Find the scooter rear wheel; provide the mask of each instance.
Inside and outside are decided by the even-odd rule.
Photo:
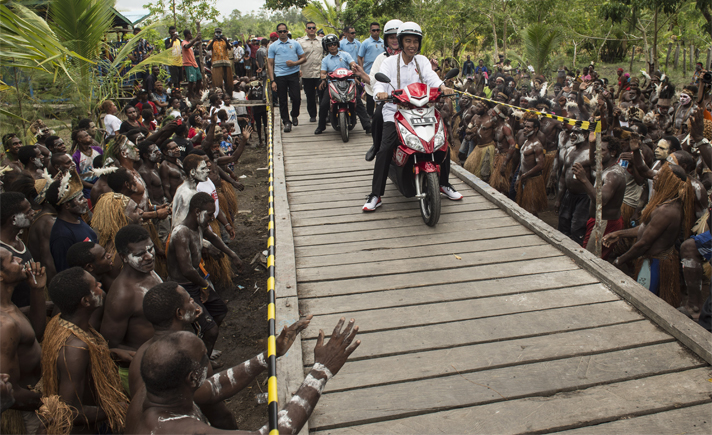
[[[339,125],[341,136],[343,142],[348,142],[349,140],[349,128],[347,114],[346,112],[340,112],[339,115]]]
[[[421,184],[421,193],[425,195],[424,198],[420,199],[420,207],[421,215],[426,225],[433,227],[438,223],[441,211],[441,200],[439,186],[439,177],[437,172],[430,172],[428,173],[421,173],[418,180]]]

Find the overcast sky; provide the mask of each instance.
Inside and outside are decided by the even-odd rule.
[[[244,14],[259,10],[264,4],[264,0],[216,0],[216,7],[220,12],[222,16],[226,16],[230,14],[232,10],[237,9]],[[143,9],[144,4],[150,3],[150,0],[117,0],[116,4],[116,8],[119,12],[139,10]]]

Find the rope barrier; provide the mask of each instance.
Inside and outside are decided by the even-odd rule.
[[[473,95],[466,92],[453,89],[454,92],[462,94],[478,100],[490,102],[496,105],[501,105],[522,111],[533,113],[549,118],[557,120],[573,126],[578,126],[583,130],[590,131],[601,132],[601,122],[582,121],[564,117],[535,110],[523,108],[518,106],[511,105],[490,99]]]
[[[268,382],[268,422],[270,435],[278,435],[278,396],[276,366],[276,330],[275,309],[276,305],[275,288],[275,226],[274,203],[274,162],[273,139],[273,126],[271,106],[271,85],[268,78],[265,89],[265,99],[267,103],[267,116],[268,130],[267,134],[268,146],[268,166],[269,188],[268,211],[268,239],[267,243],[268,251],[267,264],[269,275],[267,283],[268,299],[268,327],[269,331],[267,356]]]

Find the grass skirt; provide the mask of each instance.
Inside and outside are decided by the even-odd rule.
[[[557,150],[553,150],[551,151],[547,151],[545,155],[545,165],[542,173],[544,177],[545,182],[548,182],[553,166],[555,160],[557,155]]]
[[[516,187],[516,201],[518,205],[534,215],[545,211],[548,209],[548,203],[544,178],[541,174],[527,179],[523,186],[521,180],[518,181]]]
[[[464,169],[465,169],[484,181],[488,181],[491,177],[494,166],[494,161],[495,145],[493,141],[488,144],[482,145],[477,145],[465,162],[464,165]]]
[[[227,255],[223,255],[219,258],[214,258],[211,256],[204,256],[203,259],[205,269],[210,275],[210,279],[215,285],[223,288],[232,287],[233,282],[232,279],[233,274],[231,262]],[[219,237],[221,237],[220,225],[217,220],[213,220],[210,225],[213,232]]]
[[[490,178],[489,183],[492,187],[505,194],[509,193],[510,185],[510,180],[513,168],[514,160],[511,158],[505,169],[505,174],[503,177],[500,173],[501,168],[505,161],[507,156],[506,154],[497,154],[495,155],[493,172]]]
[[[234,187],[228,182],[224,180],[221,180],[221,186],[217,190],[219,204],[221,209],[230,223],[234,222],[234,217],[238,210],[238,205],[237,198]]]

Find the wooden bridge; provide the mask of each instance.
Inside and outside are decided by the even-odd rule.
[[[275,142],[275,172],[277,303],[278,328],[310,313],[315,319],[289,353],[277,362],[281,405],[296,391],[313,362],[313,348],[320,328],[329,334],[340,317],[356,318],[362,343],[338,375],[330,381],[309,422],[309,432],[343,434],[384,433],[468,433],[489,434],[512,433],[712,433],[712,336],[610,265],[598,259],[454,164],[450,181],[465,197],[460,203],[443,199],[442,217],[435,229],[423,225],[416,200],[403,198],[389,181],[382,207],[370,215],[360,211],[370,187],[373,164],[363,159],[372,139],[358,125],[347,144],[330,127],[320,137],[312,134],[316,124],[303,122],[290,133],[281,133],[276,115]]]

